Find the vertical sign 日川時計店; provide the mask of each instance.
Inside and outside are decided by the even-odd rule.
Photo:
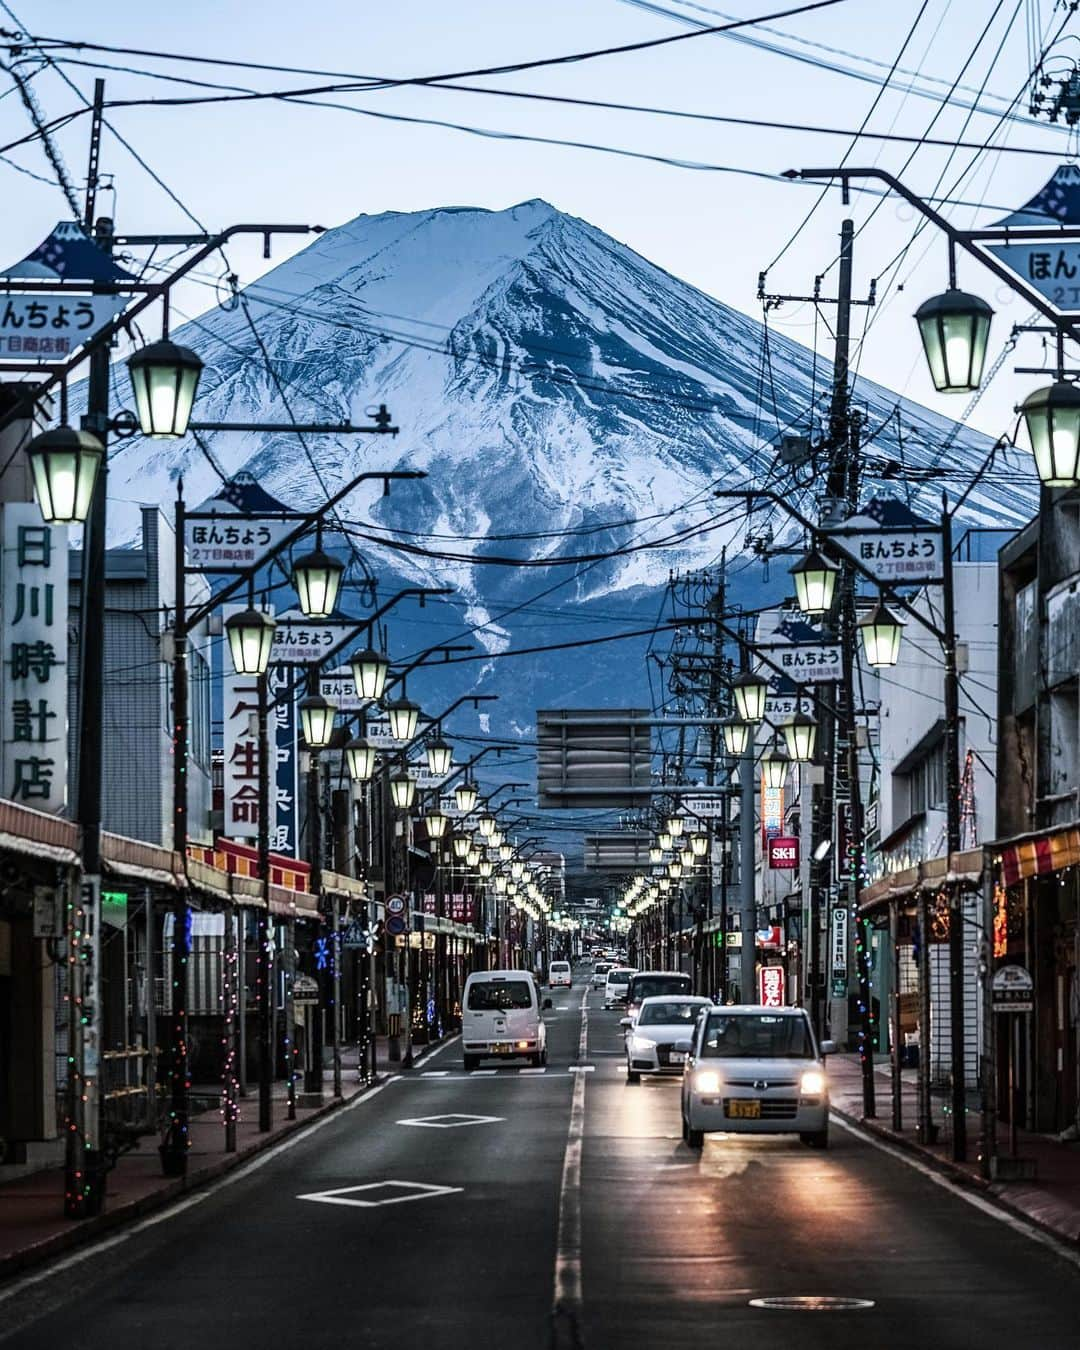
[[[3,706],[0,745],[0,795],[37,810],[54,813],[64,810],[67,797],[67,722],[68,552],[66,527],[45,524],[36,503],[11,502],[2,506],[0,574],[0,626],[3,648],[0,664],[0,687]]]

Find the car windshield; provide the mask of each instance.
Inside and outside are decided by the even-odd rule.
[[[606,975],[611,967],[606,963],[599,963],[595,968],[595,973],[599,975],[601,974]]]
[[[659,1002],[642,1005],[638,1020],[639,1025],[680,1024],[693,1025],[703,1005],[680,1002]]]
[[[568,962],[552,962],[551,967],[551,971],[561,973],[569,971],[570,967]]]
[[[691,981],[688,975],[674,974],[670,975],[648,975],[635,977],[630,995],[636,1003],[646,998],[665,995],[686,994],[691,992]]]
[[[633,972],[626,970],[620,970],[616,969],[609,972],[607,979],[611,983],[628,984],[631,976]]]
[[[468,992],[467,1007],[473,1011],[497,1011],[532,1007],[532,991],[527,980],[507,980],[505,981],[477,981],[472,984]]]
[[[736,1014],[716,1013],[709,1017],[701,1048],[701,1057],[732,1058],[811,1058],[813,1053],[807,1025],[803,1017],[762,1014]]]

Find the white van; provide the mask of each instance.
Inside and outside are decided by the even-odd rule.
[[[527,970],[490,970],[471,973],[467,978],[463,1001],[463,1064],[466,1072],[472,1071],[483,1057],[526,1056],[535,1067],[547,1062],[546,1029],[542,1010],[552,1007],[551,998],[540,999],[536,978]]]
[[[572,988],[572,975],[570,961],[556,960],[551,962],[549,972],[549,987],[553,988],[558,987]]]

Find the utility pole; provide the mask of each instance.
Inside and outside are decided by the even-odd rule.
[[[961,848],[960,793],[960,723],[951,520],[947,496],[943,491],[942,502],[944,707],[945,718],[946,802],[946,836],[947,870],[951,872],[951,855]],[[954,1161],[967,1161],[967,1137],[965,1067],[964,946],[963,902],[960,888],[953,883],[949,893],[948,957],[949,961],[951,1081],[952,1155]]]
[[[739,882],[740,924],[740,991],[739,1002],[746,1004],[756,1002],[755,978],[756,974],[756,937],[757,913],[755,887],[756,856],[755,825],[755,801],[757,780],[753,739],[751,737],[739,761],[740,801],[740,859]]]

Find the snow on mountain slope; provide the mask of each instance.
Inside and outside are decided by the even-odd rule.
[[[373,404],[386,403],[402,432],[397,438],[312,436],[221,434],[206,437],[227,474],[248,470],[281,501],[314,505],[363,468],[414,467],[430,475],[383,498],[376,484],[355,491],[341,517],[361,524],[360,545],[378,571],[457,588],[471,623],[493,620],[478,638],[494,651],[506,645],[522,621],[502,623],[492,617],[572,572],[487,566],[478,560],[495,555],[538,561],[660,540],[723,514],[724,526],[659,548],[592,563],[558,589],[549,603],[564,611],[662,584],[670,568],[704,565],[739,538],[746,522],[743,510],[716,501],[711,489],[771,485],[813,505],[778,469],[771,443],[779,427],[805,428],[812,407],[818,432],[828,401],[829,367],[796,343],[771,335],[771,379],[763,373],[763,326],[671,276],[592,226],[535,200],[500,212],[463,208],[362,216],[325,234],[244,292],[249,309],[214,310],[176,333],[206,360],[196,416],[204,420],[365,420]],[[133,440],[116,448],[111,475],[113,534],[130,539],[139,521],[134,501],[171,502],[181,472],[189,503],[213,496],[220,482],[191,437],[181,444]],[[967,431],[941,456],[952,423],[909,403],[861,380],[855,398],[866,411],[874,455],[974,470],[990,442]],[[964,508],[971,523],[1018,526],[1036,509],[1036,487],[1019,482],[1008,491],[980,486]],[[370,536],[456,556],[432,558],[373,546]],[[567,538],[513,536],[574,530]]]

